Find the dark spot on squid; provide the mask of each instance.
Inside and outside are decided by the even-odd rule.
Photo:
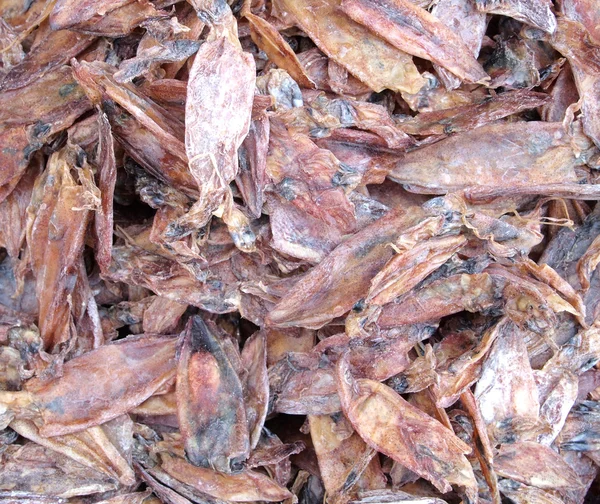
[[[343,418],[341,412],[336,412],[332,414],[331,413],[330,418],[336,423],[338,423]]]
[[[405,393],[409,386],[409,382],[407,376],[400,374],[393,377],[389,380],[388,385],[395,391],[399,394]]]
[[[80,149],[77,153],[76,160],[77,166],[82,167],[86,161],[87,159],[87,155],[85,151],[81,150]]]
[[[245,466],[245,462],[243,458],[235,458],[230,460],[229,465],[230,469],[232,473],[238,473],[244,470]]]
[[[60,87],[58,91],[59,97],[63,98],[67,96],[73,92],[78,86],[78,82],[71,82]]]
[[[359,313],[363,311],[366,307],[366,302],[364,298],[356,302],[352,309],[353,312]]]
[[[244,251],[252,251],[255,245],[256,237],[253,231],[248,227],[246,227],[240,231],[230,233],[236,247]]]
[[[170,238],[180,238],[192,232],[185,227],[177,223],[170,223],[167,227],[165,233],[165,237]]]
[[[310,129],[309,133],[311,137],[316,138],[321,138],[325,137],[329,135],[329,128],[316,127],[318,128],[314,128]]]
[[[36,137],[37,138],[42,137],[46,135],[50,132],[51,128],[51,124],[46,124],[39,121],[34,125],[34,126],[32,130],[32,135]]]
[[[30,144],[23,149],[23,155],[26,160],[29,160],[30,156],[38,150],[42,146],[38,144]]]
[[[296,197],[294,189],[294,180],[286,176],[280,183],[276,185],[276,189],[277,193],[288,201],[293,201]]]
[[[63,402],[61,397],[59,397],[54,399],[50,402],[45,405],[47,409],[59,415],[63,415],[65,413],[63,405]]]

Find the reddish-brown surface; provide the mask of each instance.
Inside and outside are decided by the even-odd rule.
[[[600,192],[600,10],[593,0],[5,0],[0,1],[0,504],[224,504],[232,502],[303,504],[590,504],[600,486]]]

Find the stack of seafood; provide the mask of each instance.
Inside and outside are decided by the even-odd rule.
[[[224,504],[242,502],[301,504],[584,504],[600,493],[600,171],[600,9],[594,0],[123,0],[1,0],[0,5],[0,504]]]

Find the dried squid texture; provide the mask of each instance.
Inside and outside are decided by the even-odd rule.
[[[65,499],[116,490],[117,482],[104,474],[81,464],[65,456],[45,447],[30,442],[23,445],[12,445],[5,448],[0,466],[0,490],[2,494],[8,493],[14,497],[1,500],[5,502],[34,503],[45,504],[66,502]],[[18,496],[29,496],[32,498],[21,500]]]
[[[525,23],[552,34],[556,30],[557,22],[555,17],[551,10],[552,4],[550,0],[475,0],[476,5],[478,10],[490,14],[497,14],[511,17]]]
[[[418,135],[439,135],[453,133],[457,133],[474,129],[503,118],[523,111],[540,107],[551,101],[549,95],[526,90],[516,90],[487,97],[478,103],[449,108],[437,111],[423,112],[414,117],[401,122],[400,127],[409,134]]]
[[[340,9],[340,0],[277,0],[274,4],[274,13],[282,19],[298,25],[315,43],[325,54],[375,91],[380,92],[386,89],[415,93],[422,87],[424,81],[409,55],[395,48],[371,33],[368,29],[349,19]]]
[[[586,323],[593,323],[596,313],[599,300],[597,293],[599,287],[600,275],[596,272],[590,276],[590,287],[586,290],[580,282],[585,276],[585,262],[580,261],[585,258],[588,251],[592,252],[595,247],[592,246],[600,233],[599,208],[586,217],[582,224],[574,229],[563,228],[556,235],[546,248],[539,262],[550,266],[575,289],[583,293],[583,300],[586,307]],[[558,342],[564,343],[564,339]]]
[[[429,146],[402,155],[395,168],[389,175],[392,180],[409,186],[420,192],[435,194],[476,186],[490,187],[496,189],[504,186],[513,187],[517,185],[559,184],[578,181],[574,168],[581,163],[573,149],[570,136],[565,132],[561,123],[521,122],[491,124],[446,139]]]
[[[5,248],[9,256],[13,259],[18,259],[26,234],[27,208],[30,203],[35,182],[41,171],[34,166],[30,167],[13,190],[4,201],[0,203],[0,247]]]
[[[540,415],[547,425],[547,430],[540,435],[540,442],[549,443],[555,438],[565,421],[570,409],[577,399],[578,383],[580,375],[594,366],[600,358],[600,330],[593,325],[591,328],[581,331],[560,348],[551,359],[547,361],[542,369],[536,372],[536,378],[541,404]]]
[[[338,228],[322,221],[303,211],[284,199],[272,198],[269,201],[270,222],[272,235],[272,248],[287,255],[309,262],[313,264],[317,264],[342,241],[342,234]]]
[[[51,31],[47,25],[43,25],[40,29],[42,35],[38,34],[35,42],[30,51],[20,63],[12,67],[0,80],[0,91],[14,90],[28,85],[55,68],[67,63],[70,59],[78,54],[91,44],[95,38],[90,36],[76,33],[67,30]]]
[[[433,484],[440,492],[449,492],[452,484],[463,488],[470,501],[477,500],[477,484],[470,464],[465,456],[472,450],[451,431],[436,420],[409,403],[387,386],[372,380],[362,379],[355,380],[350,373],[346,359],[341,359],[337,368],[337,382],[343,410],[357,432],[365,442],[378,451],[390,457]]]
[[[117,175],[117,170],[114,151],[114,143],[110,126],[108,119],[104,113],[98,113],[99,134],[98,153],[99,188],[101,195],[101,202],[100,207],[95,215],[95,226],[97,242],[96,255],[96,259],[100,267],[101,271],[106,271],[110,265],[113,239],[113,204],[114,192]]]
[[[238,287],[238,282],[232,272],[228,262],[219,263],[212,266],[209,274],[202,272],[195,274],[179,263],[175,261],[136,247],[126,246],[113,247],[111,265],[105,276],[108,280],[123,282],[130,285],[138,285],[149,289],[159,295],[175,301],[192,305],[214,313],[229,313],[237,310],[240,302],[240,293]]]
[[[238,474],[225,474],[209,469],[193,466],[182,459],[166,454],[162,454],[162,469],[174,478],[198,490],[218,499],[235,502],[251,502],[256,501],[279,502],[292,497],[290,492],[267,476],[251,470],[247,470]]]
[[[145,337],[131,337],[86,353],[65,363],[62,370],[62,376],[45,381],[35,378],[29,381],[26,388],[32,394],[39,409],[43,423],[39,432],[44,437],[68,434],[104,423],[125,413],[140,404],[175,377],[176,364],[175,353],[178,339],[155,336]]]
[[[303,211],[344,233],[350,233],[356,225],[355,209],[342,188],[335,185],[334,177],[339,168],[340,164],[330,151],[318,148],[305,133],[289,131],[279,117],[275,121],[272,116],[266,170],[275,185],[273,192]]]
[[[314,415],[308,417],[311,437],[314,447],[324,485],[329,497],[337,502],[345,502],[358,490],[373,490],[385,488],[386,480],[380,466],[378,456],[360,437],[354,430],[346,418],[340,412],[333,415]]]
[[[58,0],[55,4],[50,16],[50,25],[53,30],[64,29],[108,37],[121,37],[128,34],[137,26],[147,20],[167,17],[167,13],[156,9],[148,0],[111,0],[100,3],[94,1]]]
[[[276,29],[267,21],[249,12],[245,12],[244,17],[249,21],[250,27],[250,32],[252,39],[257,46],[266,53],[270,60],[280,68],[286,70],[295,81],[301,86],[307,88],[314,88],[315,86],[290,46]]]
[[[249,439],[242,385],[236,372],[220,343],[213,333],[199,317],[195,316],[188,323],[178,366],[176,385],[179,423],[183,436],[187,458],[196,466],[212,468],[222,472],[239,471],[249,454]]]
[[[455,334],[448,335],[434,348],[438,363],[436,370],[439,377],[433,389],[437,407],[446,408],[454,404],[467,389],[480,378],[482,369],[482,362],[496,339],[503,336],[507,331],[512,329],[512,323],[505,317],[489,328],[484,327],[483,334],[474,337],[467,331],[465,335]],[[467,350],[457,355],[452,353],[456,351],[453,345],[466,344]]]
[[[12,67],[20,63],[23,59],[25,55],[23,48],[18,38],[17,32],[0,16],[0,47],[2,48],[2,52],[0,56],[0,61],[5,72]]]
[[[571,20],[580,22],[587,30],[592,41],[596,46],[600,45],[600,13],[594,0],[563,0],[561,3],[561,10],[565,17]]]
[[[499,488],[502,494],[507,497],[516,504],[565,504],[563,498],[555,491],[546,491],[533,486],[523,484],[511,479],[502,479],[499,483]]]
[[[53,349],[70,338],[71,305],[69,297],[73,294],[79,273],[80,257],[84,244],[85,234],[93,203],[96,196],[76,180],[71,173],[72,167],[67,159],[68,153],[64,149],[51,157],[46,170],[36,183],[28,211],[27,238],[32,269],[36,280],[36,290],[39,306],[39,327],[46,349]],[[81,169],[78,174],[81,181],[86,182]]]
[[[452,275],[435,281],[416,289],[395,301],[385,305],[378,319],[378,325],[383,328],[390,328],[397,325],[436,321],[446,316],[465,310],[471,312],[485,311],[495,307],[499,307],[501,303],[502,292],[492,277],[486,273]]]
[[[499,476],[512,479],[516,481],[542,489],[555,490],[562,490],[577,489],[582,483],[575,472],[561,456],[550,448],[533,442],[522,441],[514,444],[503,444],[494,459],[494,467]]]
[[[389,112],[384,106],[372,103],[344,98],[329,99],[321,93],[311,93],[305,92],[304,96],[307,107],[306,112],[314,122],[318,121],[316,111],[322,112],[324,116],[323,127],[333,130],[339,126],[347,128],[355,127],[361,130],[372,132],[385,140],[385,144],[390,148],[396,150],[401,150],[414,145],[415,141],[396,125]],[[339,121],[339,125],[328,124],[335,122],[330,119],[334,118]],[[315,135],[309,124],[307,132]],[[317,122],[316,128],[320,127]]]
[[[341,316],[347,311],[368,292],[371,280],[393,256],[393,250],[390,244],[394,244],[405,233],[407,237],[418,235],[422,228],[428,226],[434,217],[428,219],[424,210],[417,206],[406,210],[400,209],[391,212],[373,223],[342,243],[314,268],[296,283],[292,293],[279,302],[269,314],[268,323],[280,326],[299,326],[313,328],[320,328],[337,316]]]
[[[567,450],[577,452],[597,452],[600,448],[599,438],[600,424],[600,410],[599,403],[595,401],[582,401],[574,406],[567,418],[563,429],[561,431],[557,443],[561,450]],[[597,454],[589,454],[597,461]]]
[[[457,32],[457,33],[475,58],[478,56],[487,25],[486,15],[477,10],[474,2],[467,0],[441,0],[433,5],[431,13],[441,21],[444,25]],[[438,65],[433,66],[448,90],[454,89],[460,87],[461,81],[442,66]]]
[[[0,201],[15,187],[27,167],[32,155],[46,143],[54,134],[67,128],[82,114],[91,108],[91,104],[82,89],[73,78],[69,67],[63,66],[52,71],[25,87],[0,93],[0,143],[3,147],[0,151],[0,191]]]
[[[198,50],[201,42],[190,40],[182,39],[162,41],[148,47],[142,47],[141,44],[135,57],[124,61],[119,65],[119,71],[115,73],[114,77],[117,82],[130,82],[134,79],[142,75],[149,73],[152,67],[160,64],[186,61],[190,57]]]
[[[464,236],[455,236],[427,239],[427,232],[424,228],[423,240],[414,245],[408,243],[408,250],[402,250],[404,244],[397,242],[398,252],[373,279],[369,292],[366,298],[367,303],[383,305],[408,292],[427,276],[444,264],[447,260],[464,246],[467,240]]]
[[[418,496],[414,493],[409,493],[399,490],[387,490],[382,490],[360,491],[357,498],[352,500],[350,504],[380,504],[404,502],[414,504],[447,504],[445,500],[430,496]],[[411,490],[419,492],[419,489],[414,488]]]
[[[245,246],[244,236],[235,237],[241,232],[236,227],[232,197],[229,186],[238,173],[237,151],[249,130],[254,92],[256,71],[253,57],[224,36],[202,44],[195,58],[190,74],[187,91],[185,140],[190,170],[198,185],[200,192],[199,199],[190,212],[194,215],[195,228],[207,223],[212,213],[218,213],[229,226],[235,240],[242,250]]]
[[[365,337],[349,337],[344,333],[329,337],[320,343],[309,353],[290,353],[269,369],[269,374],[274,411],[291,414],[330,414],[340,411],[340,405],[335,385],[334,370],[335,363],[348,351],[347,359],[354,375],[375,380],[385,380],[405,370],[410,364],[408,354],[415,344],[431,335],[433,327],[416,325],[410,327]]]
[[[131,485],[135,483],[135,477],[129,461],[121,454],[119,448],[108,438],[110,422],[101,426],[91,427],[83,431],[76,433],[46,438],[41,436],[33,421],[23,420],[14,420],[10,425],[19,435],[36,443],[68,457],[78,463],[100,472],[111,478],[116,479],[124,485]],[[130,437],[134,434],[131,429],[124,429],[124,435]],[[111,422],[119,422],[119,417]],[[131,424],[129,417],[124,418]]]
[[[189,195],[197,194],[196,184],[187,166],[187,158],[183,142],[184,128],[182,124],[165,110],[142,96],[132,85],[116,83],[112,76],[114,68],[97,61],[92,63],[73,61],[71,61],[74,76],[94,103],[101,106],[108,118],[115,138],[132,158],[158,179]]]
[[[594,141],[595,145],[600,147],[600,47],[590,41],[590,35],[580,23],[561,18],[556,32],[552,37],[550,41],[554,48],[568,58],[571,66],[581,101],[583,131]]]
[[[299,415],[314,414],[332,414],[340,411],[341,407],[336,389],[334,372],[331,364],[320,365],[320,357],[312,353],[289,352],[286,356],[269,369],[270,393],[273,398],[272,408],[275,412]]]
[[[243,384],[246,415],[250,440],[250,448],[253,449],[257,446],[264,424],[267,414],[269,399],[269,384],[267,368],[267,340],[264,332],[258,331],[246,341],[241,356],[242,365],[247,372],[247,376]]]
[[[527,332],[520,330],[514,323],[510,322],[501,337],[496,339],[490,350],[482,367],[481,376],[476,385],[475,394],[483,419],[487,425],[490,438],[496,443],[509,442],[516,437],[520,437],[532,432],[539,418],[539,410],[540,406],[537,388],[527,354],[525,339]]]
[[[236,180],[236,184],[248,208],[254,217],[260,218],[264,201],[264,191],[268,181],[266,169],[267,157],[270,133],[270,122],[264,107],[253,111],[252,120],[248,134],[245,138],[238,152],[239,162],[239,172]]]
[[[446,26],[443,22],[427,11],[406,0],[342,0],[341,8],[350,18],[364,26],[395,47],[409,54],[432,61],[449,70],[463,81],[483,83],[490,79],[459,35]]]

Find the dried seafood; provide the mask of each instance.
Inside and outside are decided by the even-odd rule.
[[[588,504],[600,493],[600,137],[600,11],[594,0],[27,0],[0,1],[0,504],[169,504],[255,502],[354,504],[502,504]]]

